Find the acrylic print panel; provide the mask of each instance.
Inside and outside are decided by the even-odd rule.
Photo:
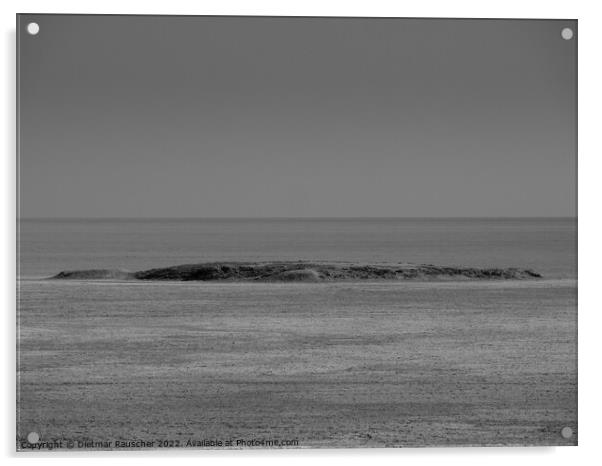
[[[19,167],[17,449],[23,451],[164,448],[314,448],[577,444],[576,103],[577,22],[573,20],[503,20],[36,15],[18,15],[18,163]]]

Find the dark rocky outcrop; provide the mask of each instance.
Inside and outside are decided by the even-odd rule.
[[[371,280],[449,280],[453,279],[480,280],[512,279],[517,280],[542,277],[537,273],[529,269],[507,268],[482,268],[403,264],[369,265],[337,263],[303,262],[267,262],[263,263],[215,262],[213,263],[189,264],[132,272],[121,270],[104,269],[60,272],[52,279],[108,279],[125,280],[129,279],[146,280],[197,281],[288,281],[305,282]]]
[[[89,280],[111,279],[116,280],[121,280],[134,279],[134,273],[125,270],[115,269],[88,269],[90,270],[85,270],[63,271],[50,278],[57,279],[66,279]]]

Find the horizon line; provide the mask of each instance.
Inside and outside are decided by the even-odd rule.
[[[37,216],[17,217],[16,221],[23,220],[348,220],[367,219],[371,220],[402,219],[422,219],[426,220],[431,219],[578,219],[577,215],[567,215],[563,216],[289,216],[254,216],[250,217],[240,216],[68,216],[46,217]]]

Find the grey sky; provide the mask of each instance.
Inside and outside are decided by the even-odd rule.
[[[330,19],[21,15],[18,30],[20,46],[20,213],[25,217],[99,217],[486,216],[572,216],[576,214],[576,38],[565,42],[559,33],[564,26],[576,29],[576,21],[534,21],[379,19]],[[41,32],[36,36],[26,35],[25,24],[37,20]]]

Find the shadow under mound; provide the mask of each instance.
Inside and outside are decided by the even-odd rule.
[[[231,262],[227,263],[213,263],[189,264],[132,272],[121,270],[101,269],[61,272],[51,278],[58,279],[83,279],[87,280],[110,279],[124,280],[129,279],[148,280],[195,281],[269,281],[306,282],[371,280],[385,281],[414,280],[517,280],[540,278],[540,274],[528,269],[504,268],[447,267],[431,265],[399,264],[383,265],[370,265],[335,263],[283,262],[249,263]]]
[[[63,279],[86,280],[100,280],[104,279],[123,280],[135,279],[134,273],[125,270],[115,269],[92,269],[88,270],[63,271],[52,277],[49,278],[54,279]]]

